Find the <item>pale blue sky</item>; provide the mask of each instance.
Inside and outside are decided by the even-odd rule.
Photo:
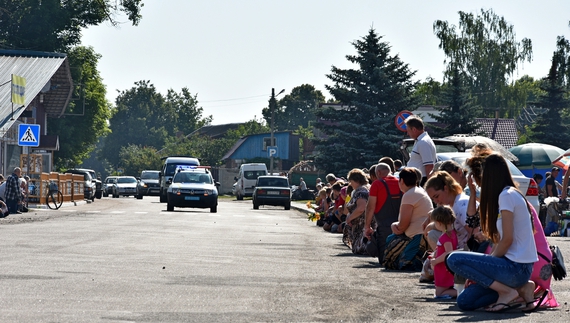
[[[103,56],[98,66],[107,88],[109,98],[113,103],[118,91],[132,88],[138,80],[150,80],[162,94],[171,88],[178,92],[185,87],[198,96],[199,105],[204,108],[204,115],[213,115],[213,124],[242,122],[261,117],[261,111],[266,105],[273,87],[278,92],[284,88],[288,94],[291,89],[302,84],[312,84],[327,97],[331,97],[323,85],[332,83],[326,78],[332,67],[350,68],[344,55],[356,53],[351,42],[366,35],[371,26],[391,44],[393,54],[399,54],[402,60],[413,70],[417,70],[416,79],[423,80],[429,76],[441,81],[444,57],[432,28],[433,22],[439,19],[458,25],[458,11],[477,12],[482,8],[491,8],[513,25],[518,39],[529,38],[533,41],[533,61],[525,64],[518,72],[519,77],[526,74],[538,78],[545,76],[548,71],[557,36],[563,35],[570,39],[570,1],[560,0],[457,1],[443,0],[426,1],[412,0],[385,1],[381,0],[291,0],[278,2],[271,0],[202,0],[144,0],[143,17],[139,26],[133,27],[126,23],[117,28],[105,24],[83,31],[83,44],[92,46]]]

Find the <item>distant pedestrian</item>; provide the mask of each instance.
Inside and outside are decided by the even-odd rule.
[[[407,164],[408,167],[414,167],[420,170],[422,174],[422,179],[420,183],[420,187],[424,185],[431,173],[437,160],[435,143],[424,129],[424,123],[418,116],[412,115],[405,120],[408,135],[415,140],[415,142],[410,155],[410,159]]]
[[[5,199],[10,214],[19,214],[18,208],[18,204],[22,197],[22,195],[19,183],[19,178],[21,173],[21,169],[19,167],[15,167],[13,173],[8,178],[6,182]]]

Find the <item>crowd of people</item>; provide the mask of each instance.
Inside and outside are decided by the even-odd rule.
[[[472,155],[463,166],[451,160],[438,164],[433,142],[423,127],[422,119],[412,116],[406,120],[408,134],[416,140],[407,166],[403,167],[400,161],[385,157],[367,169],[352,169],[344,179],[331,174],[326,176],[326,183],[319,182],[316,211],[323,215],[316,223],[327,231],[342,234],[342,242],[355,254],[375,257],[385,270],[420,271],[420,282],[435,284],[434,298],[457,299],[458,307],[463,310],[484,309],[491,312],[502,312],[518,308],[528,313],[542,307],[559,307],[550,286],[552,271],[548,271],[552,255],[536,211],[517,188],[505,159],[483,143],[472,148]]]
[[[28,176],[22,176],[20,167],[16,167],[11,175],[6,178],[0,173],[0,217],[5,217],[11,214],[18,214],[28,211],[27,206],[28,191],[30,179]]]

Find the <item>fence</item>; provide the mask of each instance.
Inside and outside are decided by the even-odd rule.
[[[47,195],[49,191],[49,184],[51,180],[57,183],[59,191],[62,193],[64,202],[74,202],[84,200],[84,176],[79,174],[62,174],[55,172],[49,173],[41,173],[39,178],[31,178],[28,184],[28,189],[29,193],[28,198],[29,203],[38,205],[45,204]]]

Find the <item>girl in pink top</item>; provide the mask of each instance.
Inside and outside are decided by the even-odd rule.
[[[431,217],[436,229],[442,231],[443,233],[438,240],[435,258],[431,260],[431,265],[434,270],[434,280],[436,289],[435,294],[435,298],[453,298],[457,297],[457,292],[454,288],[454,275],[450,272],[448,270],[445,264],[445,257],[457,248],[458,241],[456,232],[454,228],[455,216],[452,209],[448,206],[439,206],[433,210]]]

